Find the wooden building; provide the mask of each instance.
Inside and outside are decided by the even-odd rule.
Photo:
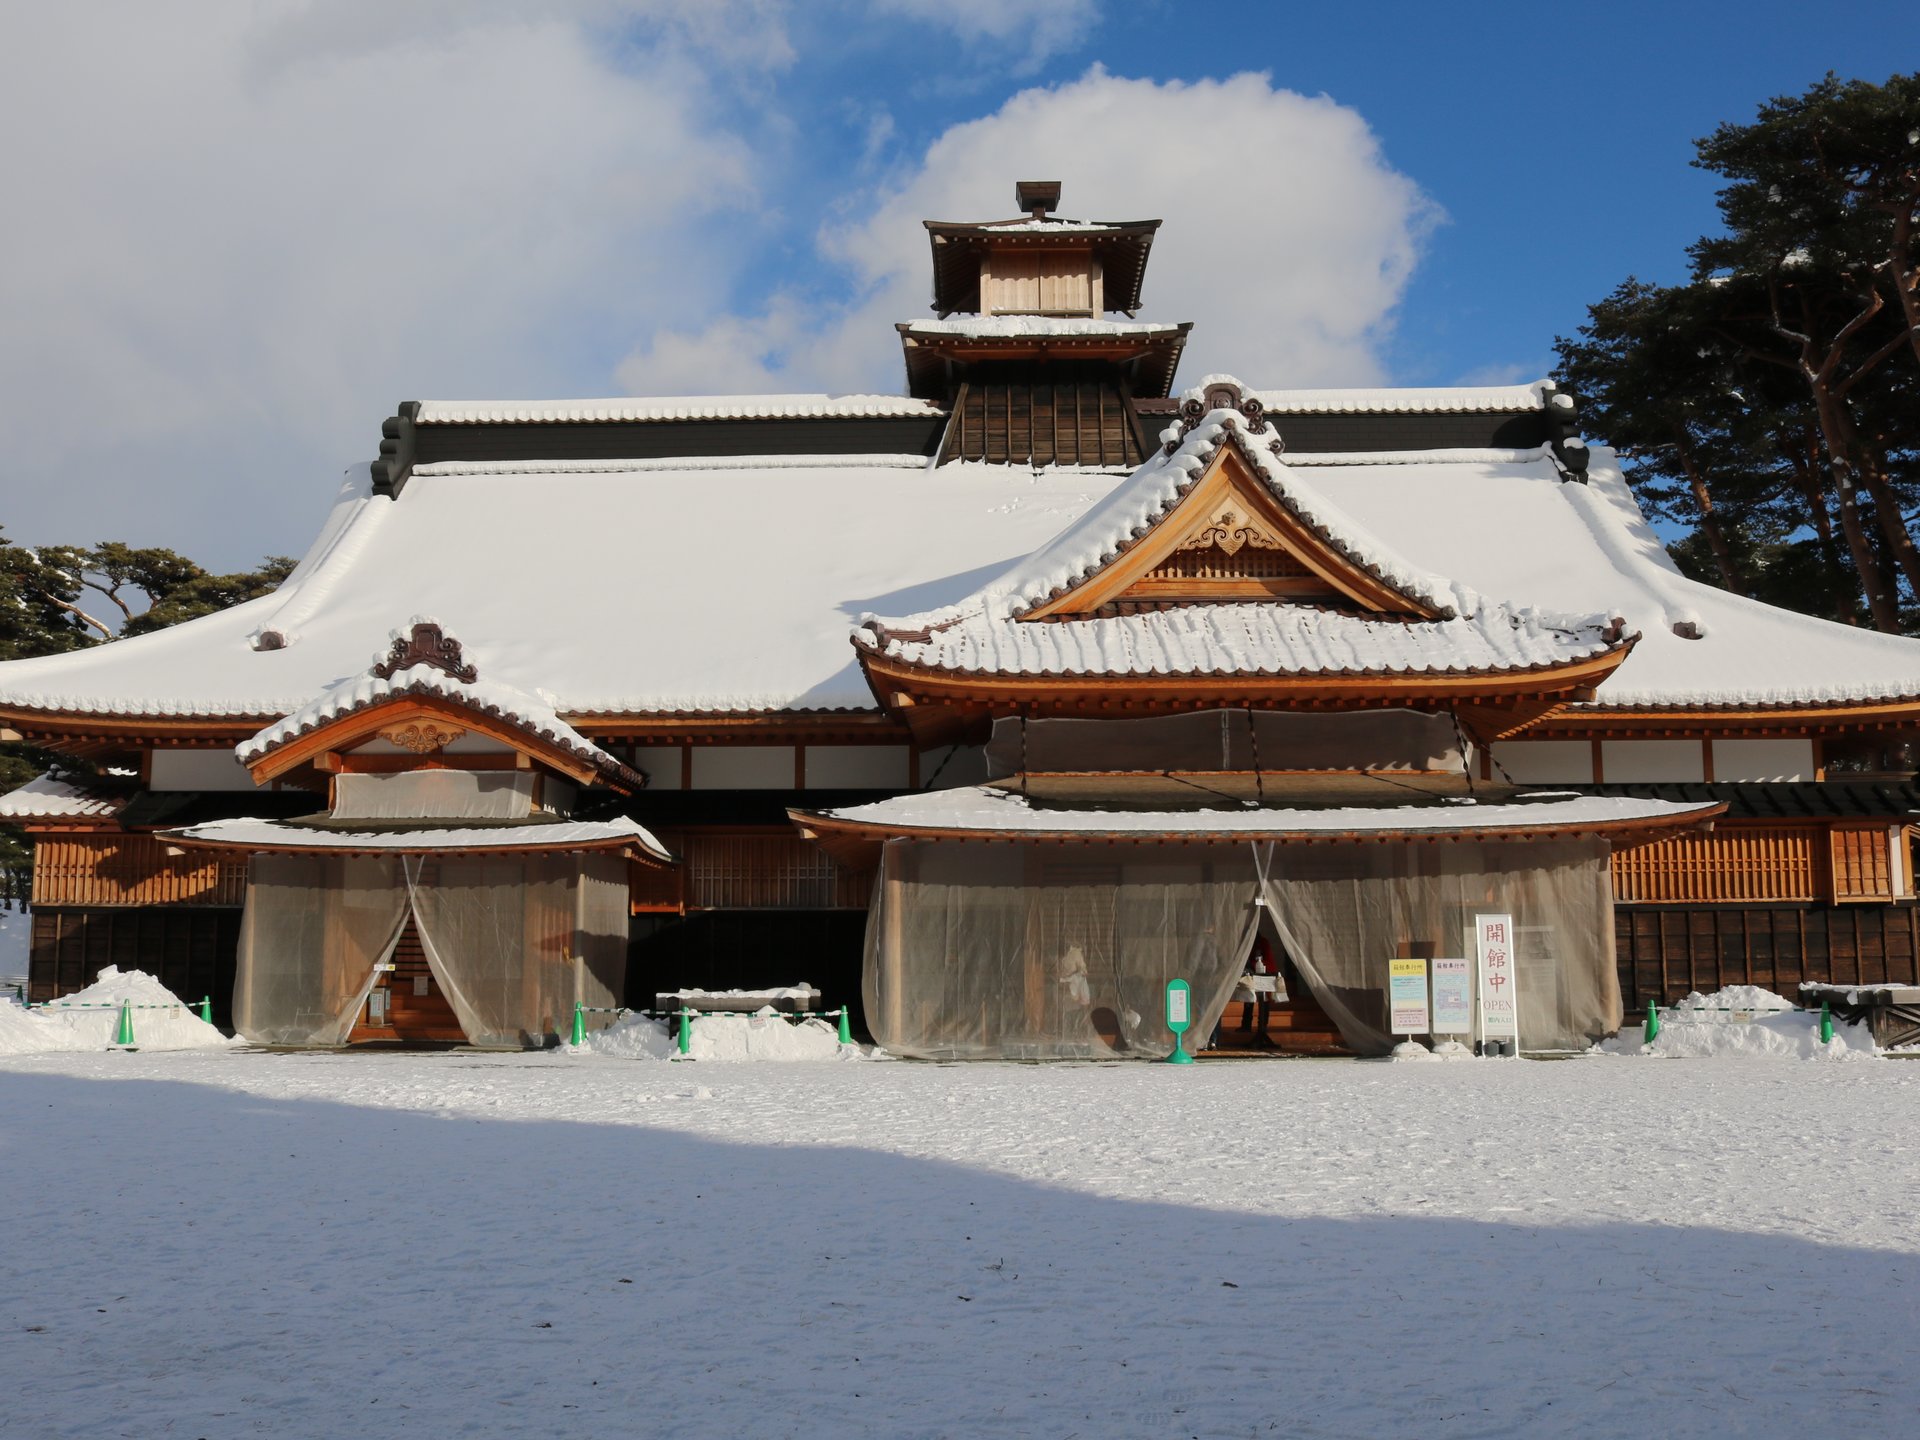
[[[165,632],[0,667],[0,726],[77,762],[0,800],[36,843],[31,981],[39,999],[79,988],[107,962],[151,969],[180,993],[242,999],[242,1030],[298,1035],[248,1018],[268,941],[265,895],[301,865],[311,915],[351,860],[385,922],[334,920],[333,953],[376,968],[364,996],[330,970],[350,1037],[538,1043],[565,979],[524,975],[513,1021],[455,1013],[458,959],[434,952],[435,899],[489,861],[488,887],[533,886],[537,853],[595,893],[617,866],[627,914],[624,975],[606,957],[605,924],[516,901],[527,949],[594,975],[595,994],[814,981],[834,1005],[873,985],[887,924],[888,840],[1026,857],[1029,884],[1060,892],[1048,941],[1144,856],[1196,866],[1201,886],[1261,854],[1253,884],[1311,882],[1307,861],[1437,876],[1476,846],[1476,876],[1506,875],[1527,846],[1574,847],[1608,879],[1595,926],[1618,994],[1579,1022],[1727,983],[1920,981],[1909,826],[1920,790],[1872,767],[1920,723],[1920,644],[1787,613],[1686,580],[1670,563],[1606,450],[1578,438],[1575,399],[1552,386],[1271,391],[1218,375],[1175,391],[1189,325],[1137,319],[1157,223],[1061,220],[1057,186],[1027,183],[1011,221],[930,224],[934,314],[900,324],[905,394],[403,404],[383,425],[377,459],[346,474],[321,535],[277,593]],[[1297,1005],[1337,1011],[1307,983]],[[1390,949],[1452,942],[1402,934]]]

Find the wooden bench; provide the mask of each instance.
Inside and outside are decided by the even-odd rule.
[[[1799,986],[1801,1003],[1811,1008],[1825,1002],[1834,1018],[1849,1023],[1866,1023],[1876,1044],[1884,1049],[1920,1043],[1920,986],[1884,985],[1850,986],[1825,983],[1805,982]]]

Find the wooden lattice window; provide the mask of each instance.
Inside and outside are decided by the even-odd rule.
[[[1820,898],[1824,837],[1817,826],[1723,826],[1710,833],[1687,833],[1613,853],[1612,879],[1616,900],[1630,903],[1810,901]]]
[[[685,902],[689,909],[805,909],[864,908],[870,900],[871,876],[842,869],[819,847],[793,833],[744,834],[686,833],[667,843],[681,857]]]
[[[1888,829],[1885,825],[1866,826],[1836,826],[1830,833],[1833,898],[1837,901],[1890,900],[1895,889]]]
[[[151,835],[43,835],[36,840],[32,896],[34,905],[97,906],[188,905],[240,907],[245,902],[247,855],[178,851]]]

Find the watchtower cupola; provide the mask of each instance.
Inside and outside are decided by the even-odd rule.
[[[1132,317],[1139,308],[1143,275],[1159,220],[1112,222],[1074,220],[1055,216],[1063,187],[1059,181],[1020,181],[1015,188],[1016,205],[1023,213],[1013,219],[974,223],[926,221],[933,253],[935,312],[942,318],[955,314],[1016,315],[1090,319],[1114,310]]]
[[[1084,221],[1057,216],[1062,187],[1059,181],[1020,181],[1014,191],[1021,214],[1011,219],[971,223],[927,221],[933,259],[933,319],[899,324],[910,394],[946,405],[953,412],[939,458],[1012,463],[1134,466],[1153,446],[1134,404],[1135,397],[1167,398],[1190,325],[1138,321],[1143,276],[1159,221]]]

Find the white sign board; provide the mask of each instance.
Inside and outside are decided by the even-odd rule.
[[[1395,958],[1389,961],[1389,993],[1390,1029],[1394,1034],[1411,1035],[1428,1033],[1428,999],[1426,962],[1422,959]]]
[[[1509,914],[1479,914],[1474,918],[1478,964],[1481,1040],[1518,1040],[1517,975],[1512,943],[1514,928]]]
[[[1433,1033],[1441,1035],[1466,1035],[1472,1033],[1472,967],[1465,958],[1436,958],[1431,963],[1433,1008],[1432,1022]]]

